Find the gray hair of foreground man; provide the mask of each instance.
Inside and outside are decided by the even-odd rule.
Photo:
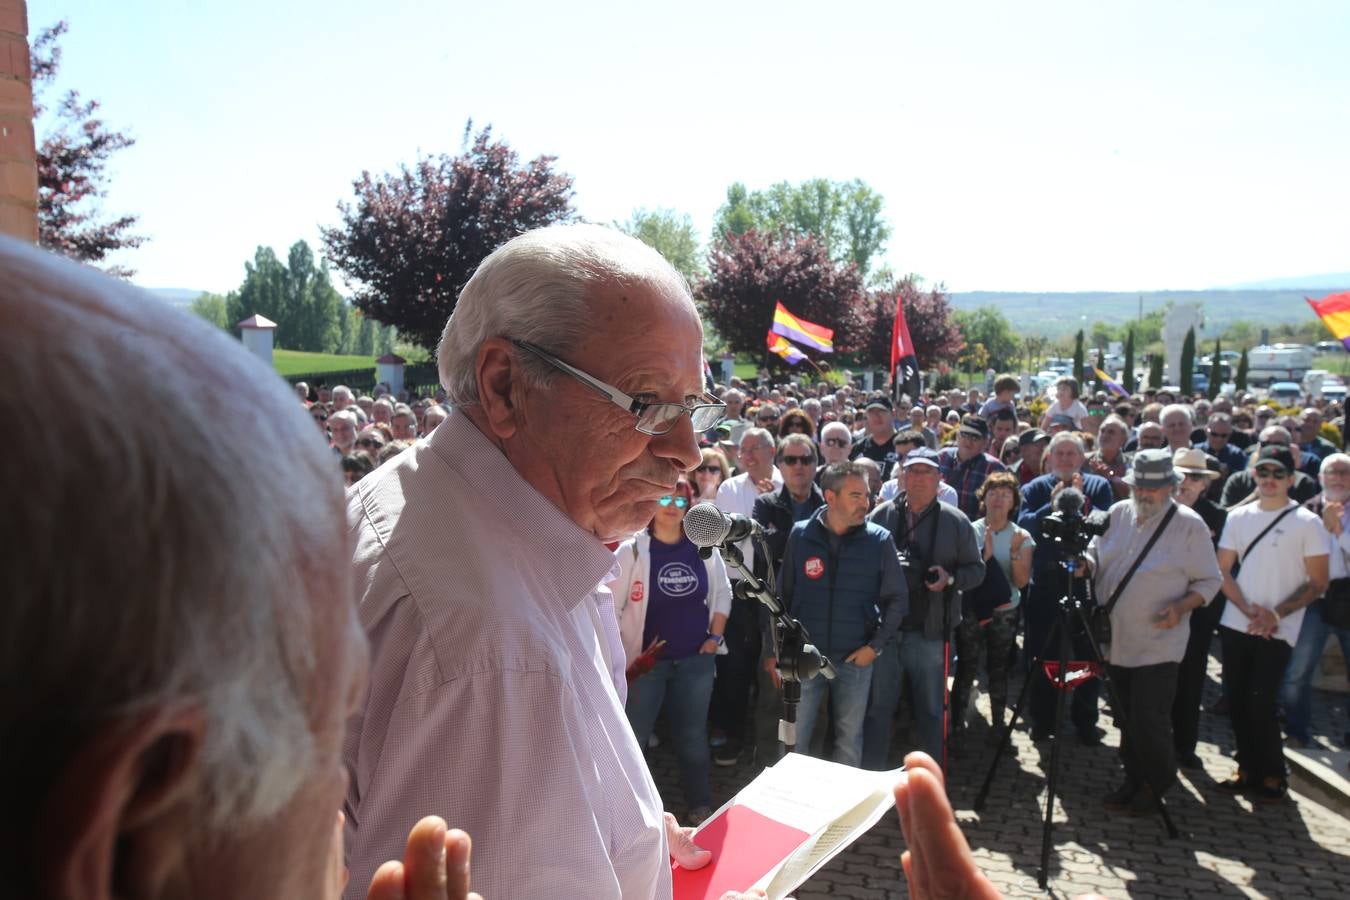
[[[466,406],[479,402],[476,369],[479,346],[490,337],[506,337],[538,345],[565,360],[584,335],[607,326],[592,319],[588,302],[595,287],[618,284],[650,287],[658,296],[689,298],[689,289],[682,276],[655,250],[617,230],[595,225],[560,225],[535,230],[513,239],[486,257],[464,288],[442,335],[438,351],[439,377],[452,406]],[[557,371],[528,353],[521,360],[538,386],[550,384]],[[621,331],[623,322],[610,325]]]
[[[7,562],[0,569],[0,724],[0,766],[10,774],[0,865],[6,873],[34,864],[31,831],[47,796],[84,748],[111,727],[187,707],[202,715],[201,743],[187,750],[169,747],[145,765],[171,767],[176,753],[191,752],[198,774],[190,795],[204,836],[222,834],[273,816],[303,784],[314,752],[306,697],[332,688],[311,683],[316,655],[310,597],[347,597],[343,503],[337,466],[289,387],[223,332],[161,304],[130,286],[0,237],[0,418],[37,430],[0,471],[0,490],[12,500],[0,524]],[[119,400],[130,392],[144,400],[134,428],[126,427]],[[44,413],[52,407],[80,412],[57,421]]]

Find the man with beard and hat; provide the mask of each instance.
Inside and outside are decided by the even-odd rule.
[[[1099,604],[1110,601],[1111,643],[1103,650],[1121,705],[1121,756],[1126,775],[1124,783],[1104,799],[1106,810],[1147,815],[1177,778],[1171,715],[1179,667],[1186,650],[1190,612],[1208,603],[1222,584],[1208,527],[1200,516],[1172,499],[1180,476],[1175,472],[1171,452],[1162,449],[1138,451],[1125,478],[1132,496],[1111,506],[1108,531],[1094,538],[1087,552]]]

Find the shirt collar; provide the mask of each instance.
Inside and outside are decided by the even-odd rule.
[[[487,439],[467,415],[456,409],[427,439],[428,448],[476,494],[481,509],[490,510],[497,524],[519,539],[514,546],[497,548],[554,590],[539,592],[539,596],[555,595],[566,610],[570,610],[607,578],[615,564],[615,556],[598,538],[580,528],[565,513],[522,478],[500,450]]]

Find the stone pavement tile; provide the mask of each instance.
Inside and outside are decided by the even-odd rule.
[[[1206,767],[1200,772],[1183,771],[1176,787],[1168,794],[1168,808],[1182,837],[1169,841],[1158,817],[1132,818],[1104,813],[1100,798],[1119,783],[1118,734],[1103,703],[1100,725],[1107,730],[1102,747],[1084,748],[1069,736],[1061,745],[1048,893],[1037,886],[1050,743],[1033,744],[1023,728],[1014,732],[1015,755],[1005,754],[999,763],[985,808],[977,813],[972,806],[994,754],[985,744],[988,725],[974,723],[968,752],[952,761],[948,785],[961,827],[986,875],[1009,897],[1073,897],[1092,890],[1113,898],[1166,898],[1307,897],[1350,898],[1350,820],[1294,793],[1289,802],[1267,807],[1222,793],[1215,785],[1233,772],[1232,740],[1227,718],[1202,713],[1199,753]],[[877,826],[795,893],[802,900],[834,897],[887,898],[907,896],[899,857],[905,846],[895,815],[887,814]],[[1315,704],[1314,734],[1331,746],[1339,740],[1346,718],[1344,699]],[[718,805],[754,778],[755,771],[744,757],[739,766],[712,770],[714,803]],[[668,742],[648,756],[662,796],[680,798],[677,766]],[[1218,699],[1218,663],[1212,659],[1205,703]],[[981,696],[977,709],[987,717],[987,700]],[[686,811],[674,804],[672,810],[682,817]]]

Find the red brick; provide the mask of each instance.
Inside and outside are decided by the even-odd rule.
[[[5,114],[0,111],[0,159],[32,160],[35,155],[34,129],[31,118],[16,114]]]
[[[0,200],[15,201],[25,204],[32,204],[36,202],[37,188],[37,171],[34,165],[19,160],[0,161]]]
[[[14,79],[0,79],[0,116],[21,115],[31,118],[32,114],[32,98],[31,87],[27,82]]]
[[[23,81],[28,81],[31,77],[31,72],[28,47],[26,39],[21,36],[0,34],[0,79],[7,78],[16,78]]]
[[[0,0],[0,33],[9,33],[26,36],[28,32],[28,25],[26,9],[26,0]]]
[[[0,200],[0,234],[4,234],[34,243],[37,239],[37,219],[35,207]]]

